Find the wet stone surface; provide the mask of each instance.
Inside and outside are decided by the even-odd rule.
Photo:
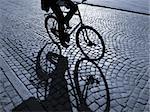
[[[103,58],[96,62],[101,69],[107,81],[110,93],[110,112],[148,112],[150,104],[149,97],[149,50],[148,52],[149,44],[149,40],[148,33],[150,32],[149,23],[149,16],[142,15],[131,13],[113,10],[104,8],[81,5],[80,8],[81,12],[83,15],[83,20],[85,24],[92,26],[100,33],[103,38],[105,44],[106,50]],[[33,95],[37,97],[35,88],[37,87],[32,84],[30,80],[31,76],[36,76],[36,58],[40,49],[48,42],[51,42],[51,40],[46,32],[46,30],[44,27],[44,12],[41,11],[40,6],[40,1],[33,0],[29,1],[25,0],[23,1],[15,0],[17,1],[9,0],[1,0],[0,9],[0,15],[1,13],[0,22],[1,20],[0,29],[0,48],[3,52],[1,55],[20,80]],[[75,32],[71,37],[70,46],[66,49],[62,47],[62,55],[68,57],[68,64],[71,76],[72,75],[76,62],[84,56],[76,45],[75,38]],[[92,100],[96,99],[96,102],[103,102],[103,98],[102,96],[107,93],[101,91],[101,97],[95,98],[91,96],[97,93],[90,91],[88,99],[89,105],[92,110],[98,112],[102,111],[104,107],[99,103],[96,103]],[[20,101],[19,97],[10,98],[11,96],[4,99],[6,104],[0,103],[0,110],[4,111],[16,106],[15,102]],[[9,92],[5,92],[5,88],[8,91],[12,88],[10,83],[6,80],[6,83],[0,83],[0,98],[7,96]],[[99,71],[91,69],[84,69],[85,64],[81,69],[86,73],[90,73],[95,75],[99,75]],[[78,22],[75,16],[70,22],[72,26]],[[66,72],[66,77],[68,84],[68,88],[69,90],[70,82],[69,77]],[[0,77],[3,77],[5,82],[5,76],[0,70]],[[74,97],[69,93],[71,101],[74,102]],[[101,86],[99,91],[103,90],[103,86]],[[47,52],[52,46],[47,48]],[[89,68],[93,66],[94,65],[89,65]],[[11,91],[14,96],[15,92]],[[8,86],[8,88],[2,87],[4,86]]]

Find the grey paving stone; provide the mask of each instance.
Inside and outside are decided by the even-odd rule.
[[[112,94],[111,97],[111,98],[115,100],[116,99],[118,99],[122,97],[120,93],[114,93],[116,94]]]
[[[123,108],[123,107],[119,105],[119,106],[114,107],[113,109],[117,111],[117,112],[121,112]]]
[[[98,7],[94,7],[89,6],[85,14],[85,22],[97,29],[99,32],[103,32],[102,36],[105,41],[107,51],[102,61],[100,61],[100,65],[102,70],[104,74],[108,75],[110,76],[105,79],[109,79],[110,83],[110,88],[117,88],[121,86],[123,89],[114,91],[114,93],[121,93],[121,97],[129,99],[132,97],[137,98],[140,93],[140,98],[147,100],[146,94],[145,97],[141,91],[145,87],[143,82],[141,82],[141,78],[147,81],[146,77],[142,75],[145,74],[145,70],[141,70],[147,65],[145,61],[146,54],[144,49],[143,42],[147,47],[146,43],[147,37],[142,34],[148,35],[148,29],[147,25],[149,21],[148,17],[143,15],[139,15],[132,13],[126,13],[119,11],[110,10],[103,8]],[[33,62],[31,62],[26,58],[33,58],[32,53],[35,52],[33,48],[36,47],[38,53],[39,47],[45,44],[43,43],[50,40],[40,37],[32,32],[36,32],[44,36],[48,34],[40,32],[46,30],[43,28],[43,24],[42,22],[44,18],[37,18],[43,15],[37,7],[40,5],[33,5],[36,7],[32,7],[33,10],[27,7],[30,6],[31,0],[25,4],[26,1],[17,1],[21,4],[25,7],[21,7],[18,3],[17,8],[11,5],[8,7],[4,7],[0,5],[3,8],[8,11],[8,12],[3,12],[2,20],[6,17],[7,23],[10,25],[4,24],[3,28],[7,30],[0,33],[11,40],[11,42],[2,42],[5,48],[9,49],[9,53],[5,50],[10,57],[10,61],[15,64],[10,64],[10,66],[14,66],[13,69],[15,69],[17,76],[18,74],[16,68],[20,69],[18,65],[24,63],[21,67],[25,67],[28,71],[30,68],[29,66],[33,66]],[[135,78],[136,80],[140,72],[140,75],[136,82],[139,82],[139,86],[135,85],[134,80]],[[75,44],[74,37],[72,35],[72,43]],[[81,13],[85,7],[84,4],[81,8]],[[69,50],[64,50],[64,52],[68,55]],[[127,109],[126,112],[132,112],[132,109]],[[6,4],[10,2],[10,0],[6,1],[2,0]],[[15,37],[11,36],[13,32],[15,32]],[[111,111],[118,111],[121,109],[115,109]],[[72,55],[76,55],[77,52],[73,52]],[[5,57],[5,60],[9,60],[9,57]],[[27,60],[29,64],[27,64],[23,59]],[[125,109],[126,100],[123,105]],[[93,11],[98,11],[95,15]],[[21,12],[26,12],[27,16]],[[73,48],[69,47],[73,50],[77,48],[75,47]],[[16,8],[23,9],[18,11]],[[36,4],[35,0],[31,2]],[[35,44],[35,41],[37,46],[31,46]],[[28,87],[29,90],[33,87]],[[11,14],[8,14],[10,10]],[[29,74],[33,74],[30,71]],[[137,103],[139,99],[136,99]],[[10,37],[6,35],[11,35]],[[131,70],[132,72],[127,72]],[[29,5],[25,5],[28,3]],[[3,34],[4,32],[7,34]],[[124,78],[127,77],[127,79]],[[110,92],[113,93],[113,91]]]
[[[0,87],[0,95],[3,91],[4,93],[4,89],[1,85]]]
[[[149,112],[150,110],[150,105],[148,104],[147,104],[144,109],[144,112]]]
[[[149,78],[149,76],[147,75],[145,75],[141,78],[147,81]]]
[[[135,106],[135,110],[143,111],[145,107],[146,106],[140,103],[136,103]]]
[[[116,100],[112,100],[110,103],[110,107],[113,108],[119,105],[117,101]]]
[[[10,86],[10,82],[8,81],[4,83],[4,87],[9,87]]]
[[[26,77],[25,77],[20,80],[24,82],[28,80]]]
[[[97,101],[100,106],[105,104],[106,103],[106,99],[102,98],[99,98],[101,99],[97,99],[99,100]],[[89,100],[89,102],[90,102],[90,101]]]
[[[140,80],[140,83],[139,81],[138,87],[141,87],[139,88],[143,89],[146,83],[146,81],[144,80]]]
[[[133,96],[136,100],[139,96],[139,94],[133,91],[131,95],[132,98]]]
[[[125,92],[127,93],[121,93],[121,96],[124,98],[129,96],[129,93]]]
[[[133,108],[125,107],[123,110],[123,112],[132,112],[133,110]]]
[[[31,84],[29,80],[25,80],[24,83],[26,85],[27,85]]]
[[[23,102],[21,98],[18,96],[14,96],[16,97],[12,98],[12,101],[14,104],[16,106],[22,103]]]
[[[31,75],[32,74],[25,74],[25,75],[28,79]]]
[[[29,90],[33,93],[36,93],[37,91],[37,89],[33,88]]]
[[[111,109],[110,112],[118,112],[114,109]]]
[[[136,86],[136,88],[134,90],[135,93],[139,94],[141,91],[141,89]]]
[[[133,107],[133,112],[141,112],[143,111],[139,108],[135,107],[134,109]]]
[[[127,105],[131,108],[133,108],[134,107],[136,103],[136,99],[134,97],[130,97],[127,103]]]
[[[12,91],[13,89],[14,88],[10,85],[6,87],[5,86],[5,91],[8,92]]]
[[[35,87],[32,85],[28,85],[27,87],[29,90]]]
[[[126,104],[128,100],[128,98],[123,98],[119,99],[116,99],[116,100],[118,103],[119,104],[124,107],[126,107]]]
[[[4,107],[4,109],[6,112],[10,112],[14,107],[15,106],[11,103],[10,103]]]
[[[5,96],[1,96],[1,102],[0,100],[1,104],[2,106],[3,104],[3,106],[8,104],[12,101],[11,100],[6,94]]]
[[[18,95],[15,89],[12,90],[6,93],[9,95],[10,98],[16,97],[14,96]]]
[[[92,110],[94,111],[98,109],[99,107],[99,105],[95,103],[93,103],[90,105]]]
[[[1,108],[0,107],[0,112],[4,112],[5,111]]]
[[[122,78],[116,82],[118,86],[119,87],[123,87],[124,85],[122,82]]]
[[[148,103],[148,99],[142,99],[140,98],[136,101],[144,105],[146,105]],[[147,97],[149,97],[148,95]]]

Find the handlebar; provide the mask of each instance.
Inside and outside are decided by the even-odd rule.
[[[82,4],[86,1],[88,0],[82,0],[82,2],[78,2],[74,1],[74,4],[75,2],[78,6],[78,4]]]
[[[88,0],[82,0],[81,4],[82,3],[83,3]]]

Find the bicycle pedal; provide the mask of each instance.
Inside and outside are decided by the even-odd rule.
[[[72,27],[71,26],[67,26],[66,29],[71,29]]]
[[[51,31],[54,35],[58,36],[56,35],[60,35],[59,34],[58,30],[54,29],[51,29]]]
[[[91,42],[90,42],[86,45],[90,47],[92,46],[96,46],[96,44]]]

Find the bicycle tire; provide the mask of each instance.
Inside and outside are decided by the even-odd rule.
[[[82,108],[83,109],[78,109],[78,111],[87,111],[98,112],[96,111],[101,112],[109,112],[110,108],[110,97],[108,85],[104,75],[103,74],[100,68],[95,62],[90,60],[84,59],[77,61],[74,72],[74,78],[75,88],[77,89],[78,99],[81,104],[81,102],[85,103],[86,102]],[[100,78],[96,79],[100,81],[99,86],[98,86],[91,88],[90,88],[89,92],[93,92],[92,94],[88,94],[86,99],[83,99],[82,93],[85,93],[81,90],[84,90],[83,84],[84,84],[83,82],[87,79],[88,75],[87,74],[92,74],[91,72],[86,74],[86,72],[85,74],[83,70],[87,70],[88,66],[87,68],[84,66],[81,67],[80,65],[81,65],[83,61],[87,61],[87,63],[91,63],[91,65],[93,64],[95,68],[95,70],[99,72],[99,76],[98,74],[93,74],[94,77],[98,77]],[[93,108],[96,110],[92,110],[92,106],[95,104],[95,105],[99,105],[97,109]],[[80,71],[82,72],[79,72],[82,67],[85,68]],[[94,91],[95,88],[95,90],[99,89],[98,91]],[[93,97],[94,99],[90,98]],[[106,100],[104,103],[105,98]],[[102,88],[102,89],[100,88],[101,86]],[[91,101],[89,100],[92,99]],[[99,104],[102,103],[104,104]],[[105,92],[105,96],[104,94]],[[88,100],[88,104],[87,102]],[[91,70],[91,67],[90,68]],[[100,96],[97,96],[98,95]],[[98,97],[95,97],[96,96]],[[103,107],[104,106],[106,107]],[[83,110],[84,109],[86,110]]]
[[[105,51],[105,45],[102,37],[93,27],[87,26],[81,26],[77,31],[76,36],[76,40],[77,48],[78,46],[85,57],[91,60],[97,60],[101,59],[104,55]],[[89,45],[88,47],[88,45],[91,41],[94,44],[96,44],[92,46]],[[85,42],[88,40],[85,40],[85,35],[87,39],[88,38],[89,38],[88,41],[90,40],[90,42],[89,43]],[[95,46],[97,47],[92,47],[94,46],[97,45]],[[94,35],[92,35],[93,33]],[[95,37],[93,36],[95,35]],[[92,37],[89,37],[90,36]]]
[[[40,91],[40,87],[44,87],[42,89],[44,88],[44,90],[49,88],[45,87],[46,85],[49,86],[48,84],[50,77],[51,74],[53,74],[53,70],[55,69],[55,66],[50,63],[51,62],[46,61],[46,55],[51,49],[53,53],[54,52],[58,52],[56,53],[61,54],[61,50],[59,45],[57,43],[53,44],[55,43],[46,43],[40,50],[38,53],[37,57],[36,58],[36,73],[38,80],[39,78],[39,83],[37,85],[37,98],[40,99],[38,100],[43,99],[42,97],[44,97],[45,100],[47,96],[44,96],[49,94],[45,91],[45,93],[41,92]],[[57,50],[56,46],[58,47],[58,51],[55,50]],[[39,95],[40,93],[40,97]]]
[[[49,36],[52,40],[52,41],[57,42],[59,41],[58,35],[57,37],[56,35],[52,33],[51,29],[59,30],[58,29],[58,22],[56,17],[52,15],[48,15],[47,17],[46,15],[45,22],[44,20],[46,30]]]

